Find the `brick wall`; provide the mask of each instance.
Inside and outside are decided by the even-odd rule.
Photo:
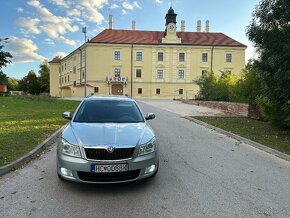
[[[185,103],[190,104],[203,106],[215,109],[218,109],[230,114],[243,117],[249,117],[254,119],[258,119],[260,118],[260,114],[257,106],[247,104],[243,103],[224,102],[212,101],[207,101],[187,100],[181,100]]]

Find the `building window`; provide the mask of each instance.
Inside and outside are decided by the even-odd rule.
[[[178,79],[184,79],[184,70],[179,70],[178,73]]]
[[[86,51],[84,49],[82,52],[82,62],[85,62],[86,56]]]
[[[183,89],[179,89],[178,92],[179,90],[179,95],[183,95]]]
[[[140,69],[136,69],[136,78],[141,78],[142,76],[142,70]]]
[[[63,76],[61,79],[61,83],[63,84]]]
[[[185,53],[179,53],[179,60],[180,62],[184,62],[185,60]]]
[[[65,64],[65,71],[66,69],[66,62]]]
[[[142,94],[142,88],[138,88],[138,94]]]
[[[115,67],[114,72],[115,77],[120,77],[120,68],[116,68]]]
[[[231,53],[227,53],[226,56],[226,61],[227,63],[231,63],[232,61],[232,54]]]
[[[156,94],[160,94],[160,88],[157,88],[156,90]]]
[[[207,74],[207,70],[202,70],[201,75],[204,76]]]
[[[73,60],[76,61],[76,56],[75,57],[74,55]]]
[[[163,79],[163,70],[159,69],[157,71],[157,79]]]
[[[66,75],[65,77],[65,84],[66,82]]]
[[[62,64],[62,73],[64,69],[64,68]]]
[[[142,52],[137,52],[136,55],[136,60],[138,61],[142,61]]]
[[[68,74],[68,83],[70,80],[70,78]]]
[[[158,52],[158,61],[163,61],[163,52]]]
[[[84,80],[85,74],[84,70],[83,69],[82,76]]]
[[[73,81],[73,85],[75,88],[76,85],[76,81]]]
[[[202,53],[202,62],[208,62],[208,54],[206,53]]]
[[[59,78],[59,84],[61,84],[61,78]]]
[[[115,51],[114,54],[114,60],[120,60],[120,51]]]
[[[76,66],[74,66],[73,69],[73,73],[76,74]]]
[[[227,70],[224,72],[228,75],[231,75],[231,70]]]
[[[94,93],[99,93],[99,87],[94,87]]]

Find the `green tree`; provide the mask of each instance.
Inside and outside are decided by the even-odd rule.
[[[250,60],[245,69],[242,70],[241,74],[241,78],[239,79],[238,80],[236,84],[230,88],[230,101],[235,102],[239,102],[252,104],[256,104],[257,97],[260,96],[261,91],[261,87],[259,79],[259,70],[256,66],[256,61],[252,60]]]
[[[11,63],[10,57],[11,59],[12,57],[12,55],[8,52],[6,52],[2,50],[4,46],[3,42],[4,43],[7,43],[8,38],[2,39],[0,37],[0,71],[2,68],[3,67],[7,66],[7,64]]]
[[[259,70],[259,78],[261,85],[261,94],[257,100],[264,118],[274,123],[274,124],[290,126],[290,55],[290,7],[289,0],[262,0],[253,12],[253,17],[251,22],[247,29],[247,36],[254,44],[259,54],[259,59],[257,62],[257,66]]]
[[[5,73],[3,73],[0,69],[0,85],[7,85],[8,81],[8,78]]]
[[[43,62],[39,67],[40,67],[38,80],[40,88],[40,91],[43,92],[49,92],[49,74],[50,72],[47,62]]]
[[[14,91],[18,90],[18,86],[19,80],[11,77],[8,77],[8,81],[7,88],[10,92],[11,90]]]
[[[31,94],[39,94],[40,92],[40,88],[37,77],[34,71],[32,70],[28,72],[27,76],[26,76],[22,79],[19,82],[19,90],[22,91],[27,92]]]

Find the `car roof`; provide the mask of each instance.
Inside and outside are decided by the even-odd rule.
[[[84,99],[84,101],[99,100],[111,100],[126,101],[136,101],[128,97],[124,96],[113,95],[105,96],[99,96],[91,95],[93,96],[89,96]]]

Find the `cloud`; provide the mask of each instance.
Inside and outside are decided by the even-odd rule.
[[[88,20],[97,24],[101,24],[104,20],[104,16],[99,12],[99,9],[102,9],[104,5],[108,3],[108,0],[81,0],[80,3],[79,7],[82,12],[82,15]]]
[[[22,27],[22,32],[25,34],[40,34],[41,32],[37,25],[39,24],[40,20],[36,18],[35,19],[20,17],[17,23],[20,27],[21,29]]]
[[[73,46],[77,45],[75,44],[77,43],[73,40],[66,39],[65,37],[61,36],[59,37],[60,41],[65,42],[63,43]]]
[[[53,3],[58,6],[63,6],[61,7],[69,8],[69,3],[64,0],[51,0],[52,2]]]
[[[162,2],[162,0],[156,0],[156,4],[157,3],[161,4]]]
[[[40,27],[49,37],[53,38],[57,38],[61,35],[63,35],[67,33],[67,31],[71,32],[75,32],[79,30],[78,26],[74,25],[74,27],[72,24],[73,20],[67,17],[57,16],[54,15],[37,0],[32,0],[28,1],[28,5],[35,7],[40,16],[41,22],[43,23]]]
[[[128,13],[125,9],[121,9],[123,10],[121,11],[123,15],[129,14]]]
[[[81,14],[80,10],[76,9],[70,9],[66,11],[67,15],[70,16],[74,16],[79,17]]]
[[[19,38],[14,36],[10,36],[9,38],[8,49],[11,54],[12,54],[13,58],[12,57],[12,62],[17,63],[24,63],[38,61],[42,61],[46,60],[46,58],[38,54],[37,55],[38,48],[33,42],[32,40],[24,38]]]
[[[20,13],[24,11],[23,8],[19,7],[15,10],[18,10],[16,11]]]
[[[109,8],[114,9],[121,7],[120,6],[116,4],[112,4]]]
[[[134,2],[130,4],[130,3],[126,1],[122,3],[123,8],[129,10],[133,10],[137,8],[140,8],[139,4],[135,1]]]
[[[47,38],[44,40],[46,44],[53,46],[55,46],[55,44],[53,40],[49,38]]]

